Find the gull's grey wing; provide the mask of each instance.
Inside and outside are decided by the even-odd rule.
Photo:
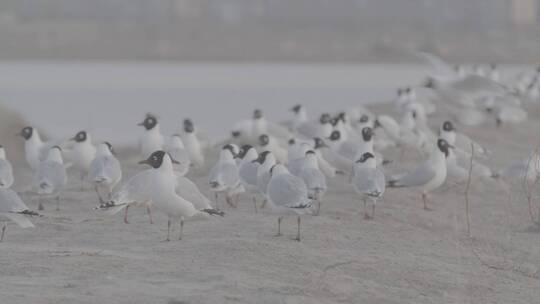
[[[414,170],[401,176],[396,180],[390,180],[389,183],[390,186],[399,187],[411,187],[424,185],[434,178],[436,174],[435,170],[430,165],[427,161]]]
[[[299,177],[305,182],[306,186],[309,190],[319,189],[321,191],[326,191],[327,187],[326,179],[322,172],[316,169],[312,168],[304,168],[300,173]]]
[[[307,188],[303,180],[295,176],[288,174],[282,174],[273,178],[272,178],[268,186],[268,198],[277,206],[292,208],[303,206],[309,203]]]
[[[10,189],[0,189],[0,213],[8,213],[6,212],[17,213],[22,212],[29,209],[21,199],[18,194],[14,191]]]
[[[249,163],[244,163],[240,166],[239,171],[239,177],[242,182],[243,183],[248,185],[255,186],[257,185],[257,172],[259,165],[258,163],[248,162]]]
[[[44,161],[40,163],[37,174],[36,181],[38,188],[45,193],[50,194],[58,190],[65,185],[67,181],[67,177],[65,168],[62,164],[52,161]]]
[[[345,141],[339,148],[339,154],[348,159],[352,161],[354,161],[354,159],[359,149],[359,145],[355,143],[350,141]]]
[[[496,95],[505,93],[505,89],[501,85],[486,77],[475,75],[468,75],[468,76],[456,82],[452,83],[452,88],[469,94],[492,94]]]
[[[224,164],[218,164],[211,169],[209,176],[209,182],[216,182],[222,186],[236,186],[239,182],[238,167],[234,164],[226,163]]]
[[[352,182],[356,190],[361,193],[368,195],[374,193],[379,193],[381,196],[383,192],[384,194],[386,184],[385,183],[385,177],[382,171],[378,169],[370,168],[362,168],[355,171],[355,175]]]
[[[212,209],[211,203],[209,199],[201,193],[198,187],[192,181],[185,177],[181,176],[177,176],[177,181],[178,183],[176,189],[177,194],[181,197],[187,201],[191,202],[197,210]]]
[[[108,156],[104,157],[99,157],[93,160],[90,167],[89,174],[89,180],[93,182],[97,182],[116,183],[121,179],[122,173],[120,164],[116,158]]]
[[[313,138],[318,136],[319,126],[315,123],[310,121],[301,124],[297,126],[295,132],[304,137],[309,138]]]

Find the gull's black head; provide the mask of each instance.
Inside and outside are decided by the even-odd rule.
[[[112,146],[109,142],[105,141],[103,142],[106,146],[107,144],[107,146],[109,150],[112,154],[115,154],[115,152]]]
[[[302,107],[302,105],[298,104],[296,105],[295,106],[291,108],[291,112],[292,111],[297,114],[299,113]]]
[[[259,109],[255,109],[257,110],[254,110],[253,114],[253,118],[255,119],[259,119],[263,117],[263,114],[261,110]]]
[[[86,131],[80,131],[70,140],[72,140],[78,143],[84,142],[86,141],[88,136]]]
[[[373,128],[375,129],[380,127],[382,126],[378,119],[375,119]]]
[[[262,134],[261,136],[260,134],[258,141],[259,139],[259,145],[261,146],[265,146],[269,144],[269,140],[270,140],[268,135],[264,134]]]
[[[321,138],[317,137],[314,138],[315,146],[314,144],[314,149],[318,149],[324,147],[328,147],[328,146]]]
[[[345,112],[341,112],[335,117],[338,119],[342,121],[342,122],[346,122],[346,114]]]
[[[158,123],[157,119],[154,115],[150,114],[147,114],[143,122],[142,122],[137,125],[142,126],[147,130],[152,130]]]
[[[194,131],[194,125],[191,119],[185,119],[183,123],[185,133],[193,133]]]
[[[24,128],[23,128],[20,133],[17,133],[26,140],[28,140],[32,137],[33,133],[33,127],[28,126]]]
[[[452,122],[448,121],[445,121],[443,124],[443,130],[447,132],[453,131],[455,130],[453,125]]]
[[[340,131],[336,130],[334,131],[333,131],[328,139],[333,140],[331,141],[336,141],[340,139],[341,137]]]
[[[321,124],[326,124],[331,122],[331,116],[327,113],[325,113],[320,116],[320,120],[319,120]]]
[[[364,127],[362,130],[362,137],[365,142],[366,140],[366,142],[371,140],[373,136],[373,129],[370,127]]]
[[[222,150],[229,150],[230,152],[233,156],[234,157],[236,156],[235,149],[231,144],[227,144],[222,147]]]
[[[257,159],[252,162],[258,162],[259,164],[263,164],[265,161],[267,157],[270,152],[271,151],[265,151],[259,154]]]
[[[410,94],[411,92],[411,87],[407,87],[405,90],[405,93]]]
[[[305,156],[312,155],[317,155],[314,153],[316,152],[312,150],[308,150],[305,154]]]
[[[251,145],[243,145],[240,150],[237,156],[237,158],[244,158],[248,151],[253,148]]]
[[[271,167],[270,171],[269,171],[271,176],[272,176],[274,172],[273,173],[274,169],[274,167],[275,169],[277,165],[278,167],[278,164],[275,164]]]
[[[444,153],[447,158],[449,154],[449,149],[453,147],[447,143],[449,142],[445,141],[447,140],[442,139],[438,139],[437,144],[439,150]]]
[[[154,152],[145,160],[139,162],[139,164],[146,164],[156,169],[160,167],[161,167],[164,158],[166,154],[166,152],[160,150]]]
[[[232,131],[231,134],[233,138],[237,138],[241,136],[241,132],[239,131]]]
[[[336,117],[335,117],[331,119],[330,122],[334,127],[338,125],[336,124],[338,124],[340,120]]]
[[[369,120],[369,116],[365,114],[364,114],[360,117],[359,122],[362,123],[367,123]]]
[[[417,112],[414,110],[412,111],[411,112],[412,118],[416,120],[417,116]]]
[[[435,87],[435,81],[432,77],[428,77],[425,81],[423,85],[425,88],[429,88],[434,89]]]
[[[369,158],[373,158],[373,159],[375,158],[373,154],[369,152],[367,152],[363,154],[362,155],[356,162],[357,163],[365,163]]]
[[[291,138],[290,140],[289,138],[288,145],[293,145],[297,142],[296,141],[294,138]]]

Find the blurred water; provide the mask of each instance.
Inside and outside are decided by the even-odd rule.
[[[138,63],[66,63],[44,62],[18,62],[14,63],[0,63],[0,100],[6,105],[20,111],[31,124],[45,129],[56,137],[67,136],[81,129],[90,129],[96,139],[109,140],[117,144],[134,144],[140,129],[136,125],[148,111],[160,116],[163,133],[171,134],[178,131],[183,118],[190,117],[215,140],[228,136],[231,125],[236,121],[249,116],[255,107],[262,108],[269,119],[280,120],[290,117],[288,110],[295,103],[307,104],[312,115],[325,111],[335,111],[358,104],[388,100],[394,97],[396,87],[419,83],[426,72],[424,67],[412,65],[262,65],[248,64],[242,65],[208,64]]]

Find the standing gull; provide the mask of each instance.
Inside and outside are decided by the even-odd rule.
[[[441,186],[445,182],[447,175],[446,158],[449,154],[449,149],[453,147],[448,144],[446,140],[442,139],[438,139],[437,144],[428,160],[409,173],[400,174],[399,176],[390,178],[388,182],[387,186],[392,187],[417,187],[421,189],[424,209],[429,210],[427,206],[427,194]]]
[[[84,180],[87,176],[92,162],[95,157],[96,153],[96,149],[91,140],[91,137],[89,133],[85,131],[79,131],[74,137],[70,139],[75,142],[72,153],[73,160],[74,166],[80,172],[81,180],[81,190],[85,189],[84,188]]]
[[[209,215],[219,215],[223,217],[224,213],[216,209],[209,209],[197,210],[193,204],[180,196],[176,192],[177,182],[173,167],[173,161],[167,153],[163,151],[156,151],[147,159],[140,162],[142,164],[147,164],[151,166],[148,184],[149,182],[149,195],[157,209],[165,214],[168,218],[168,228],[166,241],[170,241],[170,230],[172,223],[180,221],[180,233],[179,240],[181,240],[183,235],[183,225],[185,219],[197,216],[205,217]]]
[[[6,157],[6,153],[4,147],[0,145],[0,188],[10,188],[12,185],[14,181],[12,165]]]
[[[297,223],[298,227],[296,241],[300,241],[300,229],[301,221],[300,216],[312,212],[312,204],[311,199],[308,198],[308,189],[302,179],[291,174],[289,172],[285,166],[281,164],[278,164],[271,168],[271,178],[268,184],[268,189],[267,194],[269,203],[273,212],[280,215],[278,218],[278,232],[276,236],[281,236],[280,226],[283,215],[293,214],[297,216]]]
[[[62,155],[62,149],[58,146],[54,146],[49,150],[47,158],[39,164],[39,166],[35,176],[35,184],[37,187],[37,192],[39,196],[39,205],[38,210],[43,210],[43,206],[41,200],[42,196],[45,195],[56,196],[57,210],[59,210],[60,192],[63,189],[67,182],[66,170],[64,166]]]
[[[92,162],[89,169],[89,180],[94,186],[94,188],[98,196],[100,203],[104,203],[105,201],[100,193],[104,191],[106,195],[106,201],[110,201],[111,197],[112,191],[116,185],[121,179],[122,175],[121,167],[119,162],[116,158],[111,144],[107,142],[103,142],[98,146],[96,156]]]
[[[239,166],[239,176],[240,180],[246,191],[247,191],[252,195],[252,199],[254,206],[255,213],[257,213],[257,208],[256,195],[259,193],[257,185],[257,174],[260,164],[255,161],[258,157],[258,153],[252,146],[248,145],[244,145],[241,150],[240,155],[242,160]]]
[[[316,201],[318,205],[316,213],[318,216],[321,206],[321,200],[327,189],[326,178],[324,174],[320,171],[317,156],[313,150],[310,150],[305,153],[304,161],[302,167],[298,176],[303,180],[307,187],[308,192],[308,196],[311,200]]]
[[[38,216],[37,212],[30,211],[29,209],[21,199],[16,192],[10,189],[0,188],[0,217],[8,218],[10,220],[14,222],[22,228],[27,228],[34,227],[33,223],[26,216]],[[4,241],[3,240],[7,226],[6,222],[2,227],[0,238],[0,242]]]
[[[159,124],[156,116],[148,113],[143,121],[137,125],[145,128],[139,139],[139,149],[142,156],[146,158],[152,153],[163,148],[164,141],[164,137],[161,133]]]
[[[375,213],[375,208],[377,200],[383,196],[385,189],[385,177],[382,171],[377,168],[375,157],[372,153],[366,152],[354,163],[354,175],[352,181],[353,186],[355,190],[361,197],[364,203],[364,218],[369,219],[373,218]],[[367,199],[372,200],[372,212],[370,217],[367,211]]]
[[[234,158],[235,156],[232,145],[227,145],[223,146],[217,164],[211,169],[208,181],[211,189],[215,194],[216,204],[217,206],[218,193],[225,193],[226,201],[230,206],[234,206],[232,200],[232,196],[241,185],[238,174],[238,168]]]

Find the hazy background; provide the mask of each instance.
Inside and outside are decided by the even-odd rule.
[[[360,61],[379,62],[416,60],[412,52],[416,50],[429,51],[455,61],[486,61],[530,63],[540,62],[540,9],[539,0],[91,0],[1,0],[0,5],[0,60],[31,59],[123,60],[246,61]]]
[[[90,130],[96,141],[108,140],[116,144],[134,144],[141,129],[135,126],[149,111],[159,116],[164,134],[178,133],[183,118],[190,117],[216,141],[228,136],[233,123],[250,116],[254,108],[261,108],[270,119],[279,121],[291,117],[287,109],[297,103],[308,104],[312,117],[323,111],[335,111],[360,104],[392,100],[398,86],[419,85],[429,68],[417,55],[418,50],[432,52],[451,62],[504,63],[503,69],[508,70],[509,64],[537,64],[540,60],[540,0],[66,0],[0,0],[0,103],[25,119],[12,125],[30,124],[55,137],[71,136],[81,129]],[[22,140],[0,137],[0,142],[7,146],[21,146]],[[8,113],[5,117],[17,117]]]

